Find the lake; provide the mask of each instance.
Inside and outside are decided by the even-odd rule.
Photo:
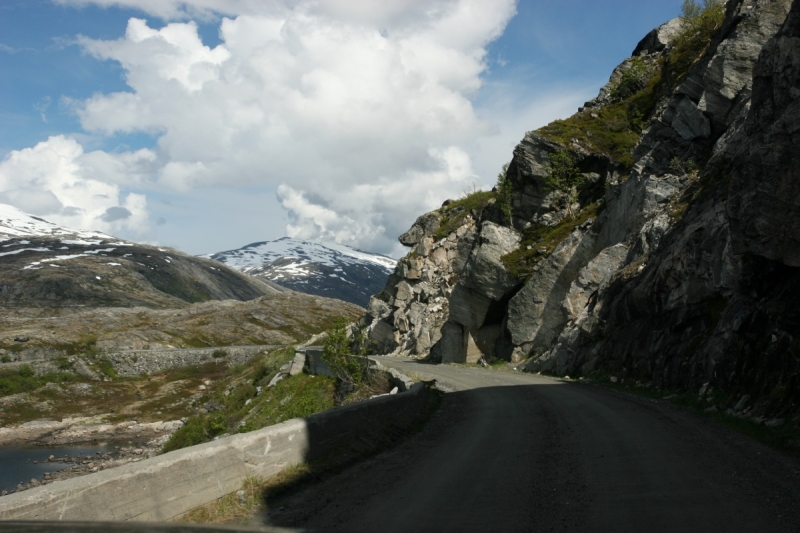
[[[90,457],[95,456],[97,452],[109,453],[114,452],[113,443],[89,446],[57,447],[46,447],[42,446],[30,447],[24,447],[0,446],[0,490],[14,491],[19,483],[28,484],[33,477],[41,481],[44,473],[57,471],[69,467],[71,463],[50,463],[46,460],[51,455],[58,457]]]

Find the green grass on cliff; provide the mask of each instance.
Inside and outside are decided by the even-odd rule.
[[[442,216],[442,220],[439,229],[432,235],[435,241],[445,238],[462,224],[464,219],[473,211],[480,212],[488,205],[489,201],[495,198],[495,193],[491,191],[482,191],[478,190],[464,195],[463,197],[440,209],[439,212]]]
[[[589,219],[597,216],[600,211],[600,207],[596,202],[585,208],[572,219],[567,218],[555,226],[535,226],[524,231],[521,243],[518,249],[508,254],[504,255],[501,259],[507,271],[516,278],[527,280],[533,274],[535,266],[542,260],[548,257],[562,241],[568,237],[577,227]]]
[[[563,120],[558,120],[536,131],[541,135],[567,147],[574,141],[590,151],[600,153],[627,167],[633,164],[632,152],[639,140],[641,134],[661,98],[668,96],[684,80],[691,69],[705,54],[716,31],[721,27],[725,14],[724,4],[716,0],[709,0],[700,5],[692,0],[684,5],[684,26],[673,42],[673,47],[667,56],[648,66],[641,58],[634,58],[631,68],[622,77],[617,87],[611,89],[614,102],[600,109],[588,109]]]

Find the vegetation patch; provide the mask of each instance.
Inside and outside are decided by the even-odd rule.
[[[668,57],[669,76],[672,80],[671,87],[676,87],[686,76],[693,65],[704,56],[715,32],[721,28],[725,15],[725,3],[720,0],[703,0],[702,3],[695,0],[684,0],[681,13],[682,27],[673,42],[673,47]]]
[[[496,199],[497,205],[503,216],[503,221],[510,226],[513,226],[512,214],[513,214],[512,204],[513,192],[512,185],[507,175],[509,163],[504,164],[500,173],[498,174],[496,188]]]
[[[170,451],[210,441],[221,435],[252,431],[293,418],[306,417],[314,413],[334,407],[335,382],[331,378],[301,374],[285,378],[272,387],[267,387],[269,382],[283,364],[291,360],[294,355],[294,347],[287,347],[263,356],[253,364],[231,368],[224,372],[197,401],[205,412],[190,416],[183,427],[177,431],[165,445],[164,450]],[[185,379],[190,377],[184,374],[179,377]]]
[[[651,107],[642,109],[645,95],[637,95],[619,103],[611,104],[597,110],[580,112],[567,119],[556,121],[536,131],[541,135],[564,146],[568,146],[574,141],[592,151],[603,154],[613,161],[628,167],[633,165],[632,151],[638,142],[647,117],[653,112]]]
[[[439,212],[442,218],[440,226],[433,235],[434,240],[439,240],[446,237],[460,226],[466,217],[474,211],[480,212],[489,204],[490,200],[495,199],[495,193],[490,191],[479,191],[481,190],[466,194],[461,198],[440,209]]]
[[[565,239],[579,226],[589,219],[598,216],[601,207],[595,203],[588,206],[578,213],[572,219],[566,218],[555,226],[538,225],[528,229],[523,232],[521,244],[518,249],[505,255],[501,259],[505,268],[510,274],[518,279],[525,280],[529,279],[538,263],[549,256],[561,242]]]
[[[33,371],[29,365],[21,365],[17,371],[5,371],[0,374],[0,397],[26,392],[31,392],[45,386],[49,383],[68,383],[80,381],[74,374],[65,372],[55,373],[51,373],[35,376]]]
[[[604,155],[627,168],[633,165],[632,151],[660,99],[669,95],[686,77],[692,66],[704,56],[715,32],[721,27],[725,14],[724,3],[719,0],[703,0],[702,4],[694,0],[685,0],[682,9],[683,24],[667,57],[648,64],[644,58],[634,58],[631,66],[623,75],[618,85],[612,91],[612,103],[598,109],[589,109],[578,113],[567,119],[556,121],[536,131],[541,135],[564,146],[576,142],[587,149]]]

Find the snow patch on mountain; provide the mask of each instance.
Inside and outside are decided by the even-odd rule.
[[[95,231],[80,231],[58,225],[38,217],[30,215],[13,206],[6,204],[0,204],[0,241],[21,237],[51,237],[64,236],[77,237],[77,240],[63,242],[67,244],[94,244],[90,240],[97,242],[115,238],[104,233]]]
[[[218,260],[235,269],[246,272],[281,258],[296,258],[305,263],[335,267],[345,264],[371,263],[390,271],[396,267],[396,260],[382,255],[372,254],[342,245],[330,243],[320,243],[289,238],[285,237],[278,240],[254,243],[235,250],[231,250],[202,256],[208,258]]]
[[[320,243],[288,238],[282,238],[277,240],[250,244],[241,248],[203,256],[220,262],[248,274],[269,280],[294,290],[322,296],[337,298],[364,306],[368,304],[370,296],[379,291],[396,266],[396,260],[382,255],[372,254],[338,244]]]

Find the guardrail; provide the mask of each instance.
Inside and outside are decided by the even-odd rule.
[[[419,418],[425,406],[427,388],[423,383],[417,383],[404,393],[381,397],[316,414],[304,419],[294,419],[249,433],[230,436],[211,442],[164,454],[153,458],[80,477],[57,482],[0,498],[0,520],[166,521],[239,489],[246,478],[251,476],[267,479],[290,466],[317,458],[357,437],[360,433],[379,431],[395,426],[408,426]]]

